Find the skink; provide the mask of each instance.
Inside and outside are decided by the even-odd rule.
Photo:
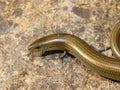
[[[49,35],[36,40],[27,48],[31,51],[30,52],[39,52],[43,53],[47,51],[54,50],[61,50],[66,51],[71,54],[75,56],[77,58],[86,66],[91,69],[95,71],[102,76],[116,81],[120,81],[120,22],[118,22],[115,26],[112,32],[111,39],[111,46],[112,50],[117,58],[117,59],[105,56],[106,55],[101,54],[95,50],[84,41],[79,38],[76,36],[70,34],[62,33],[58,33]]]

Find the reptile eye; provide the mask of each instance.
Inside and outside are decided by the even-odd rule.
[[[39,47],[39,46],[35,48],[37,49],[41,48]]]

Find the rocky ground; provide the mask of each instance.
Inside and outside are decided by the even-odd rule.
[[[57,53],[45,56],[46,57],[34,56],[29,55],[29,51],[27,49],[28,45],[32,43],[35,40],[44,36],[54,33],[63,32],[76,35],[77,36],[85,41],[90,45],[94,47],[98,51],[103,51],[102,53],[108,56],[112,56],[111,49],[107,50],[110,46],[110,35],[113,28],[120,18],[120,0],[0,0],[0,90],[120,90],[120,83],[118,82],[111,81],[98,75],[98,74],[87,68],[81,63],[78,64],[78,61],[74,58],[68,55],[62,59],[58,58],[62,53]]]

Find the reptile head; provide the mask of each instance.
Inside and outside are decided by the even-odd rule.
[[[57,38],[57,34],[52,34],[47,36],[46,36],[36,40],[31,44],[29,45],[28,50],[31,52],[38,52],[38,51],[43,53],[47,51],[53,50],[57,50],[61,45],[58,43]]]

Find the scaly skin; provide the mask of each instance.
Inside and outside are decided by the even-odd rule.
[[[119,42],[120,32],[120,21],[115,27],[113,30],[111,38],[111,47],[114,53],[118,58],[118,59],[111,58],[99,53],[99,52],[96,51],[84,41],[77,37],[76,36],[64,33],[62,33],[52,34],[41,38],[33,42],[28,48],[30,51],[31,52],[38,52],[38,51],[43,53],[47,51],[54,50],[61,50],[69,52],[69,53],[74,55],[77,58],[84,64],[89,68],[90,68],[95,71],[101,75],[105,77],[113,80],[120,81],[120,46]]]

